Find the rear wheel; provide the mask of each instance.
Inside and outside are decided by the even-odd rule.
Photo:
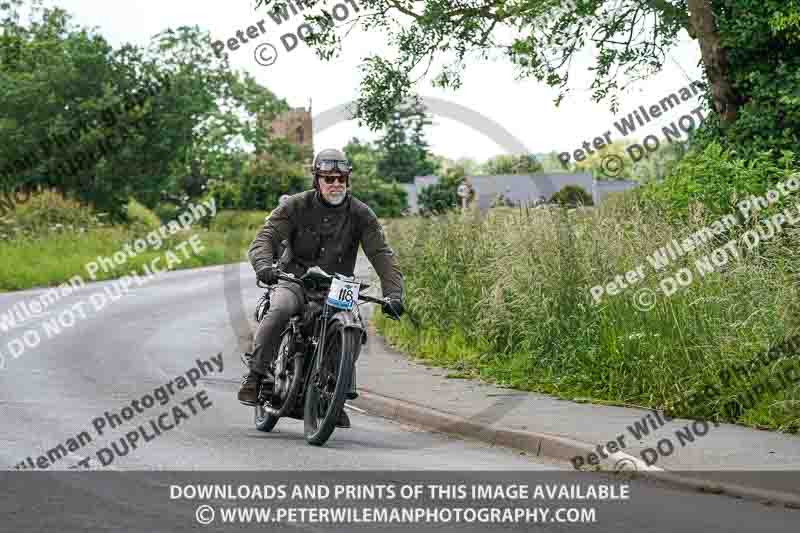
[[[304,410],[304,431],[307,442],[313,445],[322,445],[328,440],[335,428],[338,417],[343,408],[352,377],[353,362],[359,353],[361,336],[360,330],[345,328],[337,321],[330,325],[326,337],[324,357],[319,369],[312,372],[306,390]]]

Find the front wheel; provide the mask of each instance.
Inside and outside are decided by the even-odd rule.
[[[313,445],[321,446],[330,438],[340,413],[343,408],[352,377],[353,362],[357,357],[361,342],[361,334],[359,330],[343,327],[341,323],[334,322],[329,326],[322,363],[318,371],[313,370],[306,388],[304,411],[304,431],[307,442]]]

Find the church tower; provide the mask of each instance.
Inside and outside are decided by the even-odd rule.
[[[271,123],[272,135],[276,137],[282,137],[288,140],[293,145],[304,147],[309,155],[304,165],[309,175],[314,152],[311,100],[307,109],[303,107],[293,108],[275,118]]]

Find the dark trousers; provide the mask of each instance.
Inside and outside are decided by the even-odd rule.
[[[278,283],[275,289],[270,294],[270,306],[259,325],[254,337],[253,348],[253,354],[250,369],[263,375],[267,375],[267,369],[274,360],[277,354],[281,339],[280,335],[288,323],[289,319],[302,311],[306,303],[302,288],[284,281]]]

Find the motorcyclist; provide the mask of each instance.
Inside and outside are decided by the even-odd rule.
[[[383,230],[374,212],[365,204],[352,196],[350,190],[351,167],[344,153],[336,149],[325,149],[317,155],[312,165],[313,189],[291,196],[272,212],[250,246],[248,256],[259,280],[267,284],[277,284],[270,297],[270,305],[255,334],[249,374],[244,377],[238,396],[239,402],[251,406],[256,404],[262,379],[266,376],[269,386],[274,385],[274,378],[271,374],[270,365],[276,356],[281,334],[290,317],[300,312],[307,302],[303,287],[293,283],[277,279],[279,267],[273,264],[277,260],[281,242],[288,241],[291,256],[284,270],[300,277],[309,268],[316,265],[330,274],[336,273],[353,276],[359,243],[379,276],[383,295],[387,301],[383,308],[384,313],[399,317],[403,312],[403,278],[393,251],[387,244]],[[336,426],[351,427],[347,415],[343,408]]]

